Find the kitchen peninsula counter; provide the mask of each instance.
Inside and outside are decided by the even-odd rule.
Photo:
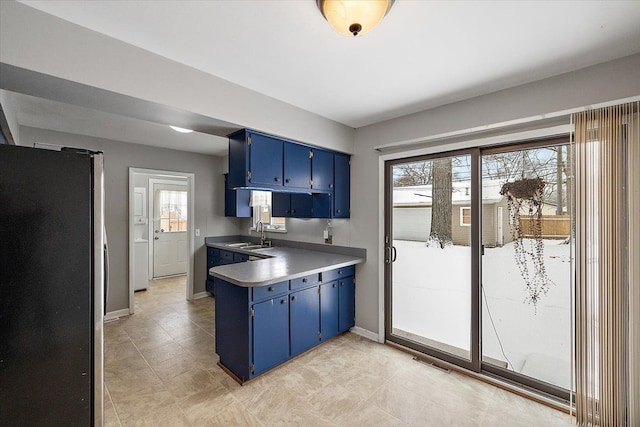
[[[274,247],[251,250],[227,246],[228,243],[247,240],[246,237],[235,238],[227,237],[219,237],[217,238],[208,238],[204,241],[208,247],[245,254],[253,258],[260,258],[250,261],[218,266],[209,269],[210,275],[242,287],[251,287],[262,286],[293,279],[324,271],[364,263],[367,251],[363,249],[285,241],[280,240],[274,243]]]

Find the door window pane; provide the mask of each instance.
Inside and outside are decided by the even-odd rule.
[[[571,369],[571,216],[571,176],[567,158],[569,145],[507,152],[482,156],[482,181],[483,201],[482,242],[484,246],[482,261],[482,361],[567,389],[571,389],[570,377]],[[485,193],[496,197],[490,202],[485,197]]]
[[[392,244],[395,251],[395,261],[392,266],[391,298],[392,302],[391,334],[422,346],[436,349],[470,361],[471,321],[471,210],[470,205],[472,192],[471,185],[470,156],[466,155],[393,165],[392,169],[393,183],[392,208]]]
[[[157,192],[159,217],[160,223],[160,228],[166,232],[182,232],[187,231],[187,191],[180,191],[160,190]]]

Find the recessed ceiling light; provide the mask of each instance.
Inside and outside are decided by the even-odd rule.
[[[193,130],[179,127],[171,125],[170,124],[170,128],[171,128],[176,131],[182,133],[189,133],[193,132]]]

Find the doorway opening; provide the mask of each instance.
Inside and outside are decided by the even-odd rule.
[[[135,308],[134,293],[147,287],[151,280],[175,278],[185,283],[185,296],[188,301],[194,299],[193,284],[194,244],[193,237],[194,215],[194,174],[190,173],[133,168],[129,168],[129,312],[133,315]]]

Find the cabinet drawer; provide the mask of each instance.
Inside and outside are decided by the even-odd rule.
[[[290,280],[290,289],[293,290],[299,289],[313,285],[319,284],[319,274],[313,274],[302,277]]]
[[[233,262],[236,263],[248,261],[249,257],[249,255],[238,253],[233,253]]]
[[[207,250],[207,256],[213,258],[219,258],[220,254],[220,249],[211,247],[208,247]]]
[[[289,284],[288,281],[253,288],[253,296],[252,300],[257,301],[274,297],[288,292],[288,288]]]
[[[233,252],[221,249],[221,250],[218,251],[220,252],[219,256],[221,260],[233,261]]]
[[[355,266],[353,265],[337,269],[326,271],[321,273],[322,275],[322,282],[326,283],[335,280],[346,277],[353,276],[355,275]]]

